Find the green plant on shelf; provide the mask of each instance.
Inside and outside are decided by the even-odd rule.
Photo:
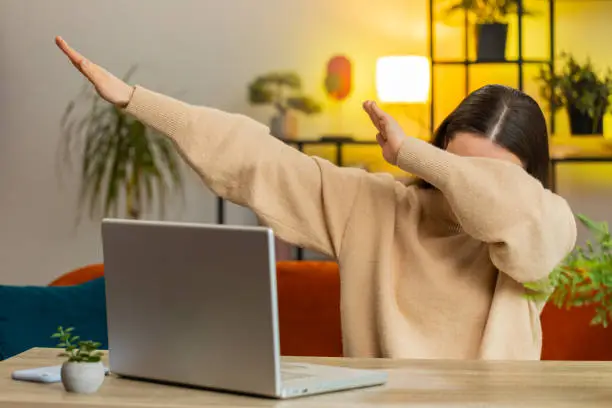
[[[547,67],[542,67],[536,79],[540,84],[540,92],[543,97],[550,101],[551,109],[555,111],[565,107],[571,115],[571,110],[574,109],[590,118],[591,131],[595,133],[597,127],[603,116],[610,108],[610,98],[612,91],[612,71],[608,68],[603,74],[598,72],[589,58],[583,63],[579,63],[570,53],[561,53],[560,57],[564,62],[560,73],[553,72]]]
[[[58,348],[64,348],[64,352],[60,353],[59,356],[68,358],[68,362],[85,363],[95,363],[100,361],[103,356],[102,352],[98,350],[102,343],[91,341],[81,341],[79,336],[73,336],[74,328],[71,327],[64,329],[61,325],[51,337],[59,340]]]
[[[448,14],[453,14],[459,11],[466,11],[474,19],[476,24],[501,24],[507,22],[508,16],[513,15],[517,15],[519,11],[519,0],[455,0],[450,3],[446,10]],[[524,7],[524,1],[521,15],[525,16],[534,15],[534,13]]]
[[[569,308],[593,305],[595,312],[590,324],[607,327],[612,319],[612,240],[607,222],[596,222],[583,215],[577,215],[578,219],[588,230],[592,236],[592,240],[587,241],[584,246],[579,246],[543,281],[527,284],[528,298],[537,301],[547,301],[559,308]]]
[[[297,111],[310,115],[321,112],[321,106],[313,99],[301,93],[302,85],[300,77],[296,73],[290,72],[275,72],[259,76],[254,81],[249,84],[249,102],[254,105],[273,105],[279,112],[283,113],[291,109]]]

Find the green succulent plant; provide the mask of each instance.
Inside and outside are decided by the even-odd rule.
[[[81,341],[79,336],[75,336],[71,333],[75,332],[73,327],[64,329],[61,325],[51,337],[58,339],[60,343],[58,345],[59,348],[64,348],[64,352],[59,354],[60,357],[67,357],[69,362],[84,363],[92,363],[99,362],[103,356],[102,352],[98,350],[102,343],[91,341]]]

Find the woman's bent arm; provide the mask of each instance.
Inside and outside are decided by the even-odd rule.
[[[218,195],[235,203],[252,209],[263,222],[273,228],[279,237],[291,243],[312,249],[334,257],[338,256],[354,200],[366,173],[359,169],[340,168],[322,159],[310,157],[289,146],[270,135],[267,127],[245,116],[223,112],[215,109],[193,106],[137,86],[125,110],[139,120],[171,138],[186,161],[200,176],[207,186]]]
[[[398,153],[397,162],[399,167],[420,177],[440,190],[446,197],[464,231],[476,239],[488,243],[490,257],[496,268],[522,283],[537,281],[549,275],[555,267],[574,247],[577,233],[575,219],[569,206],[564,199],[546,189],[520,166],[500,160],[457,156],[415,138],[405,138]]]

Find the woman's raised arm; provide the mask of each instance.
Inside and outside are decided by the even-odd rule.
[[[193,106],[137,86],[130,86],[100,67],[87,60],[58,37],[55,41],[73,64],[93,85],[103,99],[124,109],[145,124],[168,136],[188,163],[217,195],[253,210],[263,222],[273,228],[279,237],[291,243],[318,251],[338,258],[347,224],[350,219],[354,200],[367,173],[357,169],[340,168],[324,160],[307,156],[270,135],[267,127],[242,115],[232,114],[209,108]]]

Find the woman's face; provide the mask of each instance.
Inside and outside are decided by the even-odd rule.
[[[496,159],[508,161],[518,165],[523,166],[522,162],[516,155],[504,148],[496,144],[491,140],[480,135],[468,132],[458,132],[446,146],[446,150],[459,156],[472,157],[480,157]]]

